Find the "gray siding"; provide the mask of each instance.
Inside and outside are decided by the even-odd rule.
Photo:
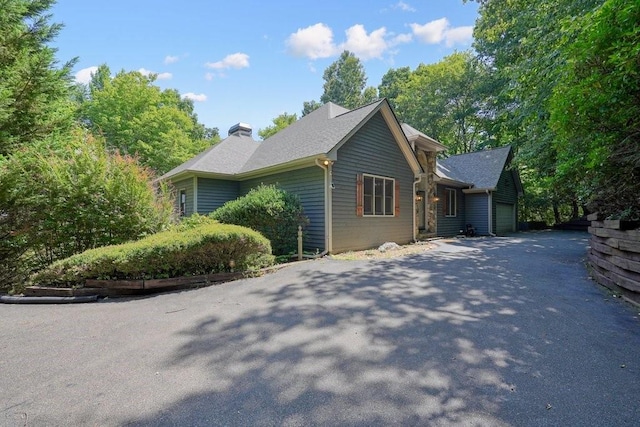
[[[209,214],[221,206],[226,202],[238,198],[239,186],[237,182],[233,181],[222,180],[206,178],[197,178],[197,212],[204,215]]]
[[[466,207],[465,214],[465,220],[467,224],[472,224],[478,235],[488,235],[489,232],[488,227],[488,202],[489,196],[483,192],[479,194],[464,194]]]
[[[333,183],[336,189],[332,190],[333,206],[332,228],[333,242],[333,252],[337,253],[348,250],[356,250],[376,247],[385,242],[392,241],[401,244],[407,243],[413,239],[413,172],[397,144],[381,114],[378,113],[338,150],[337,159],[333,166]],[[360,217],[356,215],[356,178],[361,172],[396,179],[400,186],[400,210],[398,216],[388,217]]]
[[[465,229],[465,198],[461,189],[456,188],[457,206],[457,217],[445,217],[445,191],[448,187],[450,189],[454,188],[443,185],[437,185],[437,196],[439,199],[436,210],[437,214],[437,235],[443,237],[453,236],[457,235],[460,231]]]
[[[188,216],[193,214],[194,202],[194,178],[190,178],[182,180],[172,183],[175,190],[175,206],[176,212],[179,212],[179,198],[180,190],[185,190],[186,194],[186,210],[185,215]]]
[[[318,251],[320,252],[324,251],[325,241],[325,236],[324,193],[324,171],[318,166],[311,167],[272,175],[240,182],[239,185],[239,195],[243,195],[261,184],[269,185],[274,184],[286,191],[293,193],[299,196],[304,209],[305,215],[309,218],[310,222],[306,230],[306,234],[304,242],[304,250],[312,252]]]

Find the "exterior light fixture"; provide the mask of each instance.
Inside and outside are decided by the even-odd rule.
[[[440,199],[439,197],[435,197],[432,199],[434,203],[437,203]]]

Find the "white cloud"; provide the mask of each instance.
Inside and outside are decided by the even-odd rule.
[[[157,73],[153,71],[145,69],[146,68],[141,68],[137,71],[148,78],[152,74],[156,75],[156,79],[159,80],[167,80],[172,78],[172,74],[167,72],[161,73]]]
[[[406,12],[415,12],[416,10],[415,8],[406,3],[402,1],[399,1],[398,3],[393,6],[391,6],[395,9],[399,9]]]
[[[448,48],[456,44],[463,44],[471,42],[473,37],[473,26],[451,27],[447,18],[442,18],[422,25],[414,23],[410,26],[416,38],[426,44],[438,44],[444,42]]]
[[[207,100],[207,96],[204,94],[196,94],[192,92],[189,92],[182,95],[182,98],[189,99],[196,102],[203,102]]]
[[[215,62],[207,62],[205,65],[206,67],[217,70],[231,69],[240,69],[249,67],[249,56],[244,53],[235,53],[226,56],[223,60]]]
[[[164,64],[168,65],[173,63],[178,62],[179,58],[180,57],[176,56],[167,55],[164,60]]]
[[[473,41],[473,26],[463,26],[450,29],[445,32],[445,42],[448,48],[456,44],[465,44],[469,43]]]
[[[445,18],[440,18],[442,19],[435,20],[422,25],[414,23],[410,25],[414,35],[421,41],[427,44],[439,44],[444,38],[444,34],[449,26],[449,21]]]
[[[385,39],[386,33],[386,28],[382,27],[368,34],[362,24],[357,24],[346,30],[347,40],[342,44],[340,50],[349,50],[362,60],[366,60],[374,58],[381,58],[383,53],[387,50],[388,45]]]
[[[75,75],[75,80],[77,83],[88,84],[91,80],[92,75],[98,70],[98,66],[92,66],[79,70]]]
[[[207,72],[205,75],[205,79],[209,81],[213,80],[215,76],[215,74],[213,73]]]
[[[390,47],[396,46],[400,44],[410,43],[413,39],[413,35],[411,34],[399,34],[391,39],[388,43]]]
[[[288,50],[292,55],[299,57],[306,57],[310,59],[326,58],[337,54],[337,49],[333,41],[333,32],[330,27],[322,23],[317,24],[304,28],[299,29],[294,33],[290,35],[286,42]]]

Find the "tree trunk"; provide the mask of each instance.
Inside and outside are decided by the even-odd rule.
[[[558,204],[555,200],[553,203],[553,208],[555,224],[560,224],[561,222],[560,214]]]

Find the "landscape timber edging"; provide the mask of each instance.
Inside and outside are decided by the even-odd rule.
[[[253,277],[278,270],[287,264],[281,264],[253,271],[226,273],[219,273],[195,276],[186,276],[162,279],[134,280],[87,280],[83,288],[63,288],[40,286],[32,286],[26,287],[23,293],[24,297],[76,297],[92,295],[100,297],[111,297],[145,295],[167,291],[173,291],[215,285],[247,277]]]
[[[591,235],[588,257],[592,277],[600,284],[620,294],[626,299],[636,304],[640,304],[640,224],[636,221],[604,220],[598,220],[597,215],[590,215],[591,225],[588,230]]]

